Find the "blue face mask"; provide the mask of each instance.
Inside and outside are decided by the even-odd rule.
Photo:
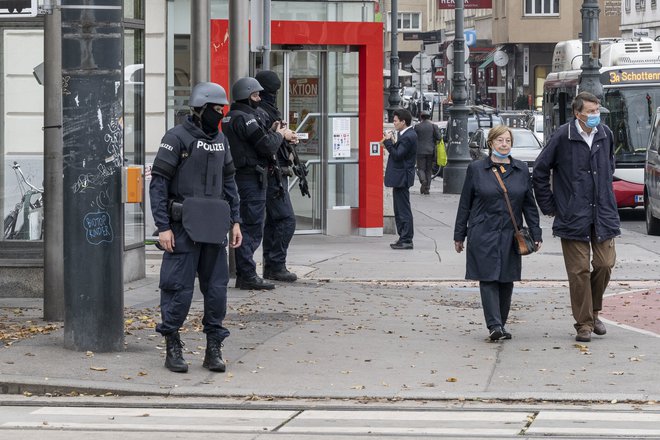
[[[587,127],[591,128],[595,128],[600,122],[600,113],[596,113],[598,114],[591,114],[587,115],[587,119],[585,123]]]
[[[493,149],[492,152],[495,156],[501,159],[503,159],[509,157],[511,153],[510,151],[506,154],[499,153],[499,152]]]

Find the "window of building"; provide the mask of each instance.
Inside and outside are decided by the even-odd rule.
[[[635,6],[637,11],[641,11],[646,9],[646,0],[635,0]]]
[[[631,8],[631,0],[625,0],[624,7],[626,12],[630,12]]]
[[[657,7],[657,0],[651,0],[650,4],[652,9],[656,9]]]
[[[398,31],[421,31],[421,13],[417,12],[399,12],[398,15]],[[388,14],[387,27],[387,32],[391,31],[391,14]]]
[[[559,15],[559,0],[525,0],[525,15]]]

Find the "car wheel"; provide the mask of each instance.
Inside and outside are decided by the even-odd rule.
[[[660,219],[653,217],[652,210],[650,205],[650,201],[647,194],[645,194],[644,205],[646,224],[647,235],[660,235]]]

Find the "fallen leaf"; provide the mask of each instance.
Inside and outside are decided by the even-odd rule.
[[[457,382],[458,380],[458,379],[454,377],[450,377],[446,379],[446,382]]]
[[[96,371],[107,371],[107,368],[103,367],[97,367],[94,366],[90,367],[91,370]]]

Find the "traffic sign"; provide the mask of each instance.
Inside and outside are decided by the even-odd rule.
[[[38,0],[13,0],[11,1],[0,1],[0,19],[18,19],[28,17],[36,17],[39,11],[38,4]]]
[[[464,37],[466,45],[470,47],[474,47],[476,45],[477,41],[477,35],[476,30],[465,30],[464,33]]]
[[[430,56],[423,52],[421,52],[416,55],[412,58],[411,67],[417,72],[421,72],[419,71],[426,72],[431,69],[431,60]]]

